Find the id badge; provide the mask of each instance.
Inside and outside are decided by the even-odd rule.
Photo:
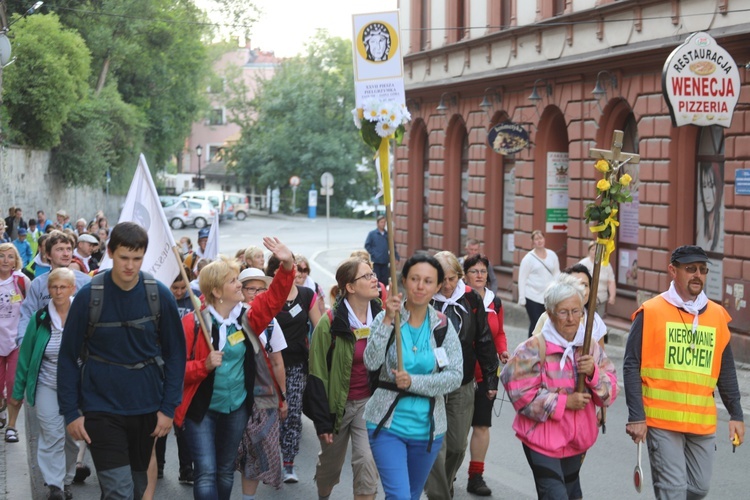
[[[231,346],[234,346],[244,340],[244,334],[242,330],[239,330],[232,334],[227,337],[227,340]]]
[[[15,290],[11,292],[10,298],[10,302],[13,303],[21,302],[23,298],[22,297],[20,294],[18,294]]]
[[[449,359],[446,351],[444,347],[438,347],[434,349],[434,355],[439,368],[445,368],[449,363]]]
[[[289,312],[292,317],[296,317],[301,311],[302,313],[302,307],[299,305],[301,304],[296,304]]]
[[[359,340],[368,338],[370,334],[370,328],[368,327],[362,327],[364,328],[360,328],[353,330],[353,334],[354,334],[356,339]]]

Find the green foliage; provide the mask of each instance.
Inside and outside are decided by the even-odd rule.
[[[20,20],[13,25],[13,51],[18,60],[3,71],[3,98],[7,111],[9,131],[8,140],[40,149],[48,149],[59,144],[63,128],[71,112],[88,93],[87,81],[90,71],[90,55],[84,41],[75,31],[63,28],[57,16],[53,14],[45,15],[37,14]]]
[[[172,155],[179,154],[205,100],[204,91],[209,71],[206,48],[201,40],[210,30],[203,24],[206,16],[189,0],[61,0],[60,7],[70,7],[61,11],[65,22],[79,30],[92,50],[94,72],[90,81],[91,87],[100,88],[106,84],[114,82],[124,102],[137,106],[143,114],[146,124],[143,137],[144,150],[152,168],[160,169],[167,163]]]
[[[331,200],[332,212],[346,214],[345,199],[369,199],[377,192],[374,169],[364,172],[358,171],[356,165],[364,157],[371,157],[371,153],[359,137],[359,132],[353,124],[350,110],[354,107],[354,90],[350,41],[330,37],[324,32],[309,42],[306,55],[289,59],[282,63],[272,78],[258,81],[255,97],[251,102],[245,101],[242,85],[228,81],[228,87],[234,90],[234,98],[228,100],[228,107],[234,120],[243,126],[242,137],[228,152],[230,162],[246,184],[255,184],[259,186],[287,186],[289,177],[296,174],[303,180],[297,194],[306,192],[312,183],[319,184],[320,175],[326,171],[331,172],[336,180],[335,193]]]
[[[137,162],[145,124],[142,113],[134,106],[124,103],[114,85],[109,85],[98,95],[93,95],[82,103],[72,112],[59,146],[53,150],[51,170],[59,175],[66,185],[104,186],[105,174],[109,170],[113,184],[109,187],[116,192],[112,187],[129,183],[132,177],[132,168]]]

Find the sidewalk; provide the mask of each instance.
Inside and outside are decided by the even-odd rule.
[[[25,420],[25,409],[21,408],[16,427],[20,438],[19,443],[6,443],[2,438],[0,457],[0,490],[3,494],[2,498],[12,499],[34,499],[31,487],[31,464],[27,447],[28,440],[26,435]],[[4,438],[4,428],[0,432]],[[35,469],[37,460],[33,460]]]

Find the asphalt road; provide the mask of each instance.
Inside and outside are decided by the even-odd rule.
[[[328,225],[324,216],[314,220],[286,217],[274,218],[253,216],[244,221],[229,221],[220,226],[220,252],[233,256],[239,248],[259,244],[264,235],[276,235],[295,252],[307,255],[312,267],[312,277],[327,290],[334,282],[333,277],[337,264],[353,250],[361,247],[368,231],[375,227],[374,221],[332,220]],[[586,498],[611,499],[653,498],[647,452],[643,452],[644,490],[639,496],[633,488],[632,477],[636,461],[636,447],[623,431],[628,414],[623,396],[609,409],[607,429],[587,455],[581,472],[583,492]],[[520,443],[511,429],[514,412],[510,403],[498,400],[495,405],[490,447],[486,461],[485,480],[493,491],[494,498],[531,499],[536,497],[532,475],[525,459]],[[727,426],[725,412],[720,418],[717,448],[710,498],[733,499],[747,498],[748,448],[744,445],[734,454],[726,436]],[[273,499],[316,499],[317,493],[313,479],[319,445],[311,422],[305,419],[300,452],[296,462],[300,483],[282,486],[278,491],[261,484],[256,498]],[[174,437],[168,439],[165,477],[157,482],[156,499],[188,498],[192,496],[192,489],[178,482],[177,453]],[[82,485],[74,485],[73,490],[76,500],[92,500],[100,498],[95,473]],[[331,499],[352,499],[350,466],[345,465],[340,484],[334,489]],[[476,498],[466,492],[468,454],[456,480],[455,499]],[[509,346],[513,348],[526,338],[526,325],[506,326]],[[608,351],[621,373],[622,348],[607,346]],[[174,231],[176,240],[185,234],[197,241],[197,229]],[[235,474],[234,498],[241,498],[239,474]],[[381,491],[378,498],[385,498]]]

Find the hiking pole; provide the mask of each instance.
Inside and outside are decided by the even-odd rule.
[[[178,246],[176,245],[172,247],[174,254],[178,261],[181,275],[186,284],[189,295],[194,308],[197,313],[196,315],[205,339],[211,352],[215,351],[214,347],[212,343],[210,334],[201,313],[201,303],[198,297],[196,297],[190,286],[190,282],[187,275],[180,253]]]

